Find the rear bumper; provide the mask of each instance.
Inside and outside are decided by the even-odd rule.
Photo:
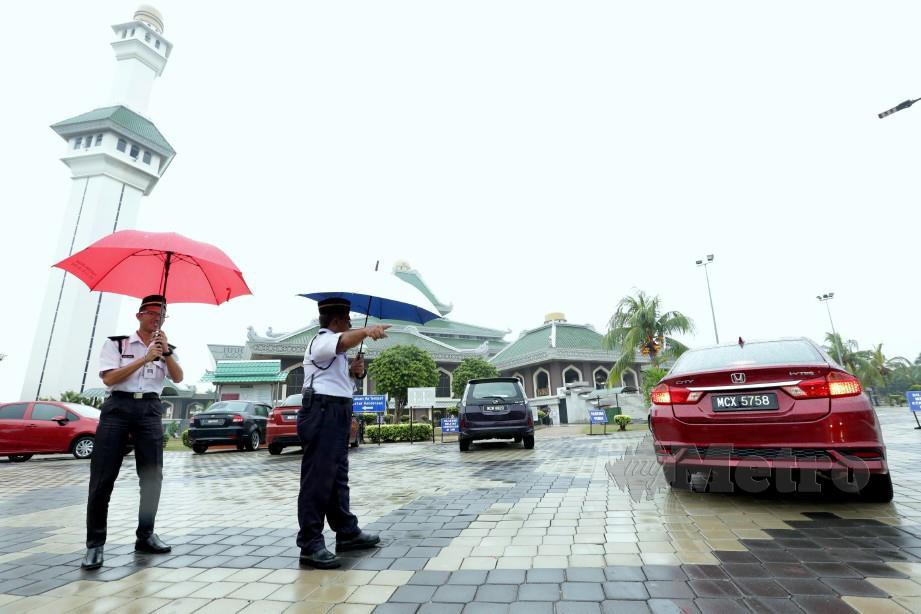
[[[713,467],[736,468],[803,469],[816,471],[861,470],[873,473],[888,473],[884,444],[875,412],[863,397],[851,397],[837,401],[831,412],[820,419],[803,421],[745,422],[741,416],[733,423],[698,422],[692,423],[676,418],[668,406],[654,408],[650,423],[653,433],[657,459],[662,465],[709,468]],[[858,458],[855,452],[865,454],[871,458]]]
[[[272,446],[287,447],[296,446],[300,447],[302,445],[296,433],[275,433],[269,432],[267,435],[267,445]]]
[[[235,444],[244,440],[249,435],[249,429],[242,426],[233,426],[235,427],[212,428],[204,428],[198,427],[189,429],[189,439],[192,443],[212,445],[227,444]]]
[[[520,426],[477,427],[461,429],[458,435],[464,439],[474,440],[495,439],[507,439],[516,437],[533,436],[534,432],[533,426],[524,425]]]
[[[706,448],[698,447],[666,446],[656,444],[656,460],[665,467],[679,467],[687,469],[731,468],[745,468],[761,470],[803,470],[821,472],[851,471],[878,474],[888,473],[888,467],[884,457],[877,460],[862,459],[849,454],[857,449],[865,450],[874,446],[861,446],[842,448],[829,447],[817,448],[791,447],[734,448],[726,445],[712,446]]]

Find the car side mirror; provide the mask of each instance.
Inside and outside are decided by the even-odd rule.
[[[67,421],[67,418],[64,416],[58,416],[52,419],[52,421],[54,421],[58,423],[63,426]]]

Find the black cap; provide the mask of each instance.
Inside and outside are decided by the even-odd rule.
[[[154,295],[149,295],[143,298],[139,309],[143,309],[145,307],[149,305],[158,305],[162,307],[166,305],[166,300],[164,296],[156,294]]]
[[[343,312],[347,313],[350,311],[351,303],[347,299],[341,298],[328,298],[317,302],[320,313],[332,313]]]

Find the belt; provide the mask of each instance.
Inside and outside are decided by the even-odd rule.
[[[118,398],[146,399],[158,399],[160,394],[153,392],[149,392],[143,393],[139,392],[111,391],[111,396]]]
[[[331,395],[317,394],[313,394],[314,403],[318,402],[333,405],[346,405],[351,406],[353,402],[351,398]]]

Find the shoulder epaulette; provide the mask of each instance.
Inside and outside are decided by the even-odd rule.
[[[107,338],[114,341],[117,343],[118,347],[119,354],[122,354],[123,350],[123,344],[124,340],[128,339],[130,337],[126,335],[119,336],[111,336]]]

